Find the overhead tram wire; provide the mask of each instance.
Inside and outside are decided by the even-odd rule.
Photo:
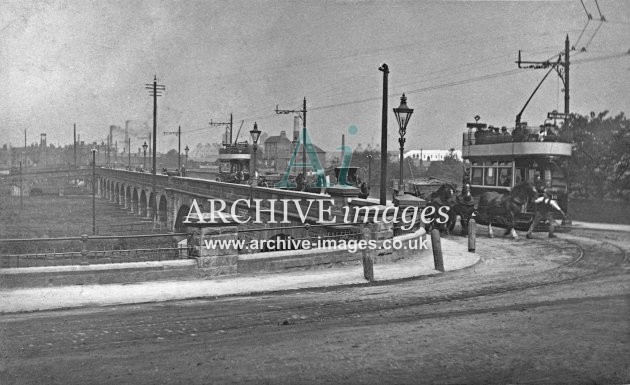
[[[420,93],[429,91],[461,85],[500,77],[513,75],[520,72],[520,71],[514,69],[501,72],[490,74],[480,76],[456,81],[434,85],[407,91],[404,93],[409,94]],[[381,100],[382,96],[378,96],[363,99],[339,103],[316,107],[312,107],[311,110],[319,110],[331,108],[335,108],[349,105],[358,104],[370,101]],[[387,97],[393,97],[399,94],[391,92]]]
[[[523,71],[517,69],[513,69],[469,78],[455,81],[432,85],[425,87],[410,90],[405,92],[408,94],[422,93],[440,89],[453,87],[466,84],[514,75]],[[368,102],[381,100],[382,96],[371,97],[348,101],[312,107],[308,111],[314,111],[323,110],[359,104]],[[630,56],[627,52],[589,58],[578,59],[571,62],[575,65],[601,61],[616,59]],[[266,114],[255,116],[251,116],[239,117],[239,119],[247,121],[274,117],[277,114]],[[193,132],[207,130],[207,128],[191,129],[189,132]],[[400,93],[396,92],[389,93],[388,97],[396,97]]]

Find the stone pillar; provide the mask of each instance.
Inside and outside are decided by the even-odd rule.
[[[359,189],[354,187],[348,186],[334,186],[326,189],[326,193],[330,195],[335,202],[335,207],[341,207],[348,206],[349,203],[348,200],[354,198],[358,198],[360,191]]]
[[[206,247],[206,242],[222,240],[227,241],[238,239],[238,230],[236,226],[218,226],[214,225],[211,227],[204,224],[195,224],[187,227],[189,247],[189,257],[197,259],[198,276],[202,277],[226,275],[234,275],[237,273],[238,259],[238,251],[233,246],[230,248],[210,248]]]
[[[354,198],[358,198],[360,191],[359,189],[354,187],[348,186],[334,186],[326,189],[326,193],[334,200],[333,212],[332,216],[343,216],[342,208],[350,205],[349,201]]]
[[[369,225],[370,233],[370,237],[372,240],[376,240],[378,245],[380,246],[384,240],[393,238],[394,234],[393,228],[395,224],[391,223],[385,223],[381,221],[377,223],[370,223]]]

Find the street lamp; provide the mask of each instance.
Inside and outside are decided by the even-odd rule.
[[[253,143],[254,158],[253,161],[253,172],[250,171],[250,178],[254,177],[253,181],[252,179],[252,185],[255,180],[256,180],[255,175],[256,177],[256,160],[257,150],[258,146],[257,145],[261,132],[258,128],[257,124],[255,121],[254,126],[254,127],[250,132]]]
[[[186,155],[185,162],[185,169],[187,169],[188,165],[187,166],[188,158],[189,147],[186,144],[185,150],[184,148],[185,152],[185,157]]]
[[[142,146],[142,147],[144,151],[143,167],[143,171],[146,170],[146,154],[148,146],[146,142],[146,140]]]
[[[92,224],[93,230],[93,234],[96,234],[96,225],[95,204],[95,191],[96,187],[95,172],[96,154],[97,150],[96,148],[92,148],[92,171],[93,169],[92,178],[92,209],[93,219]]]
[[[407,107],[407,99],[404,93],[403,93],[399,107],[393,109],[399,126],[399,131],[400,139],[399,137],[400,151],[400,168],[399,191],[400,195],[404,194],[403,173],[404,170],[403,165],[403,155],[405,139],[404,137],[406,133],[407,125],[414,110]]]

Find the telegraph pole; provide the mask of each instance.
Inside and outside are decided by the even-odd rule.
[[[556,118],[562,118],[566,121],[570,114],[570,84],[569,80],[570,58],[570,47],[568,34],[567,36],[566,34],[564,54],[561,53],[558,57],[558,60],[554,62],[548,60],[544,61],[525,61],[521,60],[521,51],[519,50],[517,63],[519,68],[534,69],[545,69],[549,68],[549,72],[545,76],[523,108],[517,117],[517,126],[520,122],[520,116],[525,108],[548,74],[551,71],[555,70],[563,83],[564,89],[564,112],[563,116],[556,114]],[[564,60],[562,57],[564,55]]]
[[[388,160],[387,147],[387,133],[388,85],[388,78],[389,70],[388,65],[384,63],[379,69],[383,74],[382,120],[381,137],[381,169],[380,192],[380,205],[386,205],[387,181],[387,164]]]
[[[128,170],[131,171],[131,152],[130,141],[130,137],[128,137],[127,150],[128,148]]]
[[[275,110],[276,114],[286,114],[295,113],[300,114],[303,122],[302,137],[303,158],[302,167],[303,165],[302,172],[303,178],[307,177],[306,176],[306,116],[307,110],[306,103],[306,99],[304,96],[303,102],[303,106],[302,110],[279,110],[277,105]]]
[[[565,102],[564,109],[564,114],[568,117],[570,113],[569,104],[570,97],[569,90],[569,77],[570,57],[569,38],[567,33],[565,41],[565,50],[564,73],[564,104]]]
[[[73,128],[73,140],[74,146],[73,144],[74,156],[74,167],[76,170],[77,166],[77,151],[76,144],[77,146],[76,131],[76,123],[74,123]]]
[[[563,54],[558,55],[557,62],[551,62],[548,60],[543,62],[529,61],[522,61],[520,49],[517,63],[519,68],[532,68],[536,69],[543,68],[550,68],[528,100],[523,108],[516,117],[516,124],[519,125],[521,116],[527,105],[551,71],[555,70],[563,83],[564,89],[564,113],[559,113],[555,110],[548,114],[548,118],[559,119],[564,119],[564,129],[568,131],[568,120],[570,116],[570,55],[570,47],[568,33],[565,39],[564,62],[562,59]],[[568,189],[571,185],[570,175],[567,171],[566,179]],[[600,11],[601,21],[605,21]],[[567,201],[570,196],[567,193]],[[589,19],[592,17],[587,13]],[[569,218],[568,223],[571,223]],[[522,64],[528,64],[525,66]]]
[[[153,96],[153,133],[152,138],[153,142],[152,149],[152,187],[155,192],[156,180],[156,149],[157,145],[156,141],[157,135],[156,133],[157,129],[157,97],[161,96],[162,92],[165,90],[165,86],[157,83],[156,75],[154,75],[154,80],[152,84],[145,84],[145,88],[149,90],[150,96]]]
[[[178,131],[166,131],[162,133],[165,135],[174,135],[178,136],[178,172],[181,173],[181,126],[178,126]]]
[[[213,122],[212,119],[209,123],[210,126],[225,126],[229,127],[229,132],[227,136],[226,134],[226,140],[229,146],[230,145],[232,144],[232,140],[233,120],[233,115],[231,112],[229,122]]]
[[[22,177],[22,161],[20,161],[19,164],[19,176],[20,176],[19,180],[20,188],[19,186],[20,192],[20,219],[21,217],[21,216],[23,208],[23,193],[22,188],[23,190]]]

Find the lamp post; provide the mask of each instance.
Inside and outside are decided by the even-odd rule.
[[[399,137],[400,153],[400,168],[399,191],[399,195],[404,194],[403,173],[404,170],[403,165],[403,155],[406,131],[407,125],[411,116],[414,110],[407,107],[407,99],[404,93],[403,93],[399,107],[393,109],[399,126],[399,131],[400,139]]]
[[[142,147],[144,151],[143,166],[143,171],[146,170],[146,154],[148,146],[146,142],[146,140],[142,146]]]
[[[257,161],[256,163],[257,150],[258,146],[257,145],[261,132],[258,128],[257,124],[255,121],[254,126],[254,127],[250,132],[253,143],[253,153],[254,151],[253,166],[252,171],[250,171],[250,179],[251,179],[253,175],[252,184],[256,181],[256,171]]]
[[[187,166],[188,158],[189,147],[186,144],[185,150],[184,148],[185,152],[185,167],[187,170],[188,164]]]
[[[96,234],[96,225],[95,204],[95,193],[96,185],[95,174],[96,152],[97,152],[96,148],[94,148],[90,151],[92,151],[92,172],[93,170],[92,177],[92,208],[93,220],[92,222],[93,234]]]

